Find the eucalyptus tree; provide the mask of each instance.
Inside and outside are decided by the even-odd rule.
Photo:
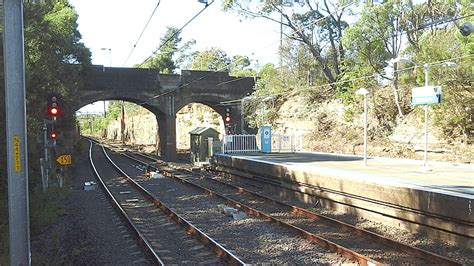
[[[220,48],[212,47],[212,48],[194,53],[192,57],[192,61],[189,67],[192,70],[219,71],[231,71],[231,60],[228,56],[226,52]]]
[[[36,190],[39,183],[39,152],[36,145],[30,145],[36,143],[36,133],[40,130],[46,104],[46,95],[53,92],[61,95],[62,109],[61,120],[57,122],[56,127],[65,131],[75,126],[74,120],[73,103],[78,101],[76,91],[83,83],[82,74],[91,63],[90,52],[81,41],[81,36],[78,30],[77,20],[78,16],[73,7],[66,0],[24,1],[24,36],[27,109],[28,146],[30,193]],[[0,264],[6,263],[2,253],[8,249],[2,249],[9,243],[5,237],[6,223],[5,205],[1,203],[6,194],[4,185],[6,175],[2,166],[0,169],[0,217]],[[40,222],[38,217],[47,218],[38,214],[41,210],[31,205],[31,229],[34,233]],[[3,49],[0,49],[0,79],[3,79]],[[0,81],[0,101],[4,101],[4,84]],[[0,129],[4,129],[4,111],[0,111]],[[1,149],[0,156],[0,165],[6,165],[5,156],[2,156],[5,149]],[[32,196],[30,203],[40,202],[43,206],[47,206],[47,202],[42,202]],[[3,34],[0,26],[0,46],[3,46]],[[4,148],[3,137],[0,141],[0,146]]]
[[[289,33],[281,31],[285,38],[297,41],[305,46],[311,54],[326,81],[331,84],[338,80],[342,70],[341,68],[345,54],[345,50],[340,40],[344,30],[348,25],[343,18],[350,6],[349,1],[309,0],[302,1],[288,0],[242,1],[234,0],[225,0],[223,3],[223,9],[228,11],[232,10],[238,12],[244,16],[251,18],[264,18],[279,24],[291,30]],[[287,6],[292,5],[300,2],[301,6],[296,6],[290,10]]]
[[[385,74],[384,68],[389,60],[398,56],[402,48],[402,25],[401,23],[403,11],[401,1],[388,1],[380,5],[366,4],[363,8],[358,20],[346,30],[343,38],[343,42],[350,52],[350,57],[346,58],[347,65],[355,66],[347,69],[346,77],[350,80],[356,77],[365,76],[370,76],[375,73],[386,79],[392,80],[392,77]],[[401,104],[398,83],[398,65],[394,64],[393,90],[394,102],[401,117],[405,114]]]
[[[46,94],[55,93],[60,95],[63,102],[62,115],[64,121],[68,119],[70,123],[64,123],[64,126],[70,127],[74,125],[73,120],[74,110],[70,108],[73,104],[65,104],[76,102],[76,90],[83,84],[82,73],[91,63],[91,53],[81,41],[81,35],[78,30],[77,20],[78,16],[72,6],[65,0],[56,1],[27,1],[24,8],[25,40],[25,52],[27,95],[27,114],[40,120],[43,113],[37,111],[45,107]]]
[[[393,66],[394,75],[387,75],[385,71],[390,59],[398,57],[402,53],[416,56],[423,49],[420,45],[420,38],[425,35],[435,34],[442,29],[452,25],[443,22],[450,21],[459,14],[460,7],[465,5],[464,1],[431,1],[414,5],[412,1],[389,0],[377,5],[369,3],[364,5],[357,21],[344,31],[343,44],[347,49],[346,68],[343,80],[357,80],[352,86],[364,86],[357,77],[365,76],[369,77],[362,82],[375,85],[376,80],[370,77],[374,74],[384,79],[392,81],[393,100],[401,117],[411,108],[408,102],[402,100],[401,94],[408,94],[399,86],[400,66],[396,62]],[[425,60],[415,60],[421,63],[429,63]],[[424,43],[424,47],[430,47],[430,43]],[[404,46],[409,48],[403,50]]]
[[[195,40],[188,41],[181,45],[182,39],[179,34],[180,34],[179,30],[174,27],[167,27],[167,30],[165,34],[160,40],[160,42],[156,52],[151,56],[146,59],[142,64],[138,65],[138,67],[149,68],[155,68],[159,69],[160,73],[167,74],[173,73],[182,63],[188,59],[189,55],[187,53],[191,47],[195,44]]]

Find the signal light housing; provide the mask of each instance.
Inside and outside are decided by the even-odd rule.
[[[225,124],[230,124],[232,121],[230,109],[229,107],[226,107],[226,111],[224,119]]]
[[[52,95],[48,97],[48,114],[55,118],[59,115],[60,112],[59,111],[58,97],[54,95]]]

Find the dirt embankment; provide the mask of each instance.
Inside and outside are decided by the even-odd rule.
[[[346,113],[349,108],[338,101],[333,101],[322,103],[317,106],[307,106],[302,98],[294,98],[281,105],[277,111],[278,117],[273,123],[273,133],[304,135],[304,150],[358,155],[363,153],[363,114],[356,114],[354,119],[348,119]],[[422,113],[413,112],[393,122],[392,134],[385,136],[380,134],[382,126],[375,122],[373,111],[369,108],[368,130],[369,134],[368,147],[369,156],[404,158],[422,160],[424,151],[424,126]],[[428,157],[430,161],[444,161],[460,163],[474,163],[474,145],[456,140],[449,140],[444,138],[441,130],[433,126],[433,122],[429,120],[428,149]],[[206,106],[199,104],[193,104],[182,109],[177,115],[177,149],[189,149],[189,131],[199,126],[210,126],[222,132],[223,128],[222,120],[219,115]],[[149,112],[125,118],[125,125],[124,136],[127,143],[155,147],[157,127],[155,116]],[[107,138],[117,140],[121,139],[120,121],[116,121],[107,127]]]

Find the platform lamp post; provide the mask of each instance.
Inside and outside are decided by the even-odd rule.
[[[428,146],[428,104],[424,104],[424,151],[423,166],[422,170],[425,172],[431,171],[428,165],[428,158],[427,154]],[[430,65],[426,63],[423,65],[424,71],[424,86],[427,87],[429,86],[429,73]],[[392,63],[412,63],[416,65],[416,62],[410,59],[401,57],[397,57],[397,58],[391,60]],[[452,67],[457,66],[457,64],[453,62],[445,62],[440,66],[447,67]]]
[[[101,48],[101,50],[106,51],[108,50],[109,54],[109,67],[113,66],[112,65],[112,57],[111,48]],[[104,117],[106,117],[106,102],[104,99],[103,103],[104,113]]]
[[[368,90],[364,88],[361,88],[355,92],[356,94],[363,95],[364,97],[364,153],[363,157],[364,162],[364,166],[367,166],[367,137],[368,139],[367,135],[368,113],[368,103],[367,96],[369,92]]]

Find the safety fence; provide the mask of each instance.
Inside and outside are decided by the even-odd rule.
[[[259,135],[225,135],[222,144],[222,153],[245,153],[260,152],[261,148]],[[287,135],[275,134],[271,136],[272,140],[272,152],[292,152],[301,151],[303,147],[303,135]]]
[[[240,153],[259,152],[260,150],[259,146],[257,144],[257,135],[226,135],[223,142],[222,149],[223,153]]]
[[[301,151],[303,147],[303,136],[301,135],[291,135],[273,134],[272,137],[272,152],[292,152]]]

